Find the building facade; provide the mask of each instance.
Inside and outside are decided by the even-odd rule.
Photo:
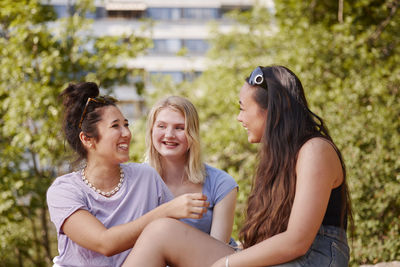
[[[255,2],[254,0],[126,0],[107,0],[101,1],[95,0],[96,11],[87,16],[94,19],[93,30],[96,35],[120,35],[139,31],[146,19],[154,22],[150,31],[145,34],[153,40],[153,46],[146,54],[133,59],[128,59],[126,63],[130,68],[141,69],[147,74],[145,82],[146,88],[151,87],[151,76],[170,75],[174,81],[178,83],[184,80],[191,79],[201,74],[206,69],[205,55],[209,47],[208,40],[210,36],[209,29],[209,24],[212,20],[217,23],[220,30],[227,30],[231,27],[233,22],[227,18],[226,14],[233,10],[249,10]],[[133,118],[141,116],[144,111],[143,100],[141,96],[137,94],[134,86],[126,86],[113,89],[116,95],[126,107],[122,107],[124,113]],[[53,0],[49,2],[60,17],[68,16],[71,5],[71,0]],[[271,1],[267,0],[264,4],[268,5]]]

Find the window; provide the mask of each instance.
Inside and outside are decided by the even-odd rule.
[[[154,40],[153,41],[154,47],[149,51],[151,51],[155,53],[168,53],[166,54],[173,53],[177,53],[182,47],[181,41],[178,39],[156,39]]]
[[[107,13],[107,17],[110,18],[116,18],[133,19],[139,19],[144,17],[144,12],[140,10],[108,10]]]
[[[219,12],[217,8],[183,8],[183,18],[188,19],[207,20],[211,19],[215,19],[219,18]]]
[[[74,14],[75,13],[75,9],[73,5],[53,5],[54,10],[56,13],[58,18],[63,18],[68,17]],[[105,9],[101,7],[96,7],[96,10],[93,12],[87,12],[85,15],[86,18],[94,19],[98,19],[104,17],[105,17]]]
[[[70,16],[71,13],[72,15],[73,10],[71,6],[68,9],[68,6],[64,5],[54,5],[53,7],[56,13],[58,18],[62,18]]]
[[[206,40],[200,39],[184,39],[183,42],[183,46],[186,47],[189,52],[194,53],[200,53],[202,54],[208,51],[209,45]]]
[[[220,17],[219,9],[215,8],[147,8],[147,16],[155,20],[176,20],[183,19],[204,20],[215,19]]]
[[[155,20],[177,20],[181,18],[181,9],[179,8],[148,8],[147,11],[147,16]]]
[[[204,54],[208,50],[209,46],[206,40],[200,39],[153,39],[153,48],[149,50],[152,53],[171,54],[175,54],[181,50],[184,46],[187,49],[188,53]]]

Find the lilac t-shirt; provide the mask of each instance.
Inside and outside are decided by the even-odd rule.
[[[56,266],[121,266],[130,251],[128,250],[110,257],[108,257],[80,246],[68,238],[61,229],[64,222],[71,214],[80,209],[87,210],[108,228],[135,220],[149,211],[166,202],[174,198],[156,171],[147,164],[131,163],[128,164],[121,164],[125,175],[125,179],[120,190],[114,195],[108,198],[97,193],[82,181],[81,172],[74,172],[58,177],[50,187],[47,192],[47,201],[51,220],[55,225],[57,231],[59,256],[56,256],[53,261]]]

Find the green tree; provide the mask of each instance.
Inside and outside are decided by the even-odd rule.
[[[120,63],[123,58],[132,58],[143,52],[150,45],[150,40],[134,34],[121,36],[96,36],[90,31],[91,20],[85,18],[86,14],[95,11],[91,0],[76,1],[69,17],[57,19],[52,7],[44,5],[38,0],[25,0],[17,1],[5,0],[0,2],[0,121],[1,127],[0,138],[0,266],[49,266],[55,253],[55,234],[49,223],[46,202],[46,190],[56,176],[68,170],[66,160],[69,154],[61,134],[60,119],[61,104],[58,98],[60,92],[69,82],[94,81],[98,83],[106,90],[111,90],[112,85],[126,83],[129,77],[138,74]]]

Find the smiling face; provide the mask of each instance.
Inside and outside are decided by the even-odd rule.
[[[105,160],[109,163],[121,163],[129,160],[129,148],[131,137],[131,133],[128,127],[129,125],[128,121],[122,114],[118,108],[110,105],[110,106],[103,107],[101,119],[97,124],[99,135],[99,139],[93,142],[93,149],[89,149],[90,159]]]
[[[267,110],[260,108],[256,101],[254,100],[253,95],[255,91],[255,88],[251,86],[246,82],[243,86],[240,91],[239,97],[240,111],[237,117],[237,119],[247,131],[248,137],[248,141],[251,143],[258,143],[260,142],[264,132],[267,116]]]
[[[152,129],[152,142],[154,147],[157,151],[163,158],[177,160],[185,160],[186,158],[189,147],[185,129],[185,119],[182,113],[178,111],[168,107],[160,110],[158,114],[155,119]]]

